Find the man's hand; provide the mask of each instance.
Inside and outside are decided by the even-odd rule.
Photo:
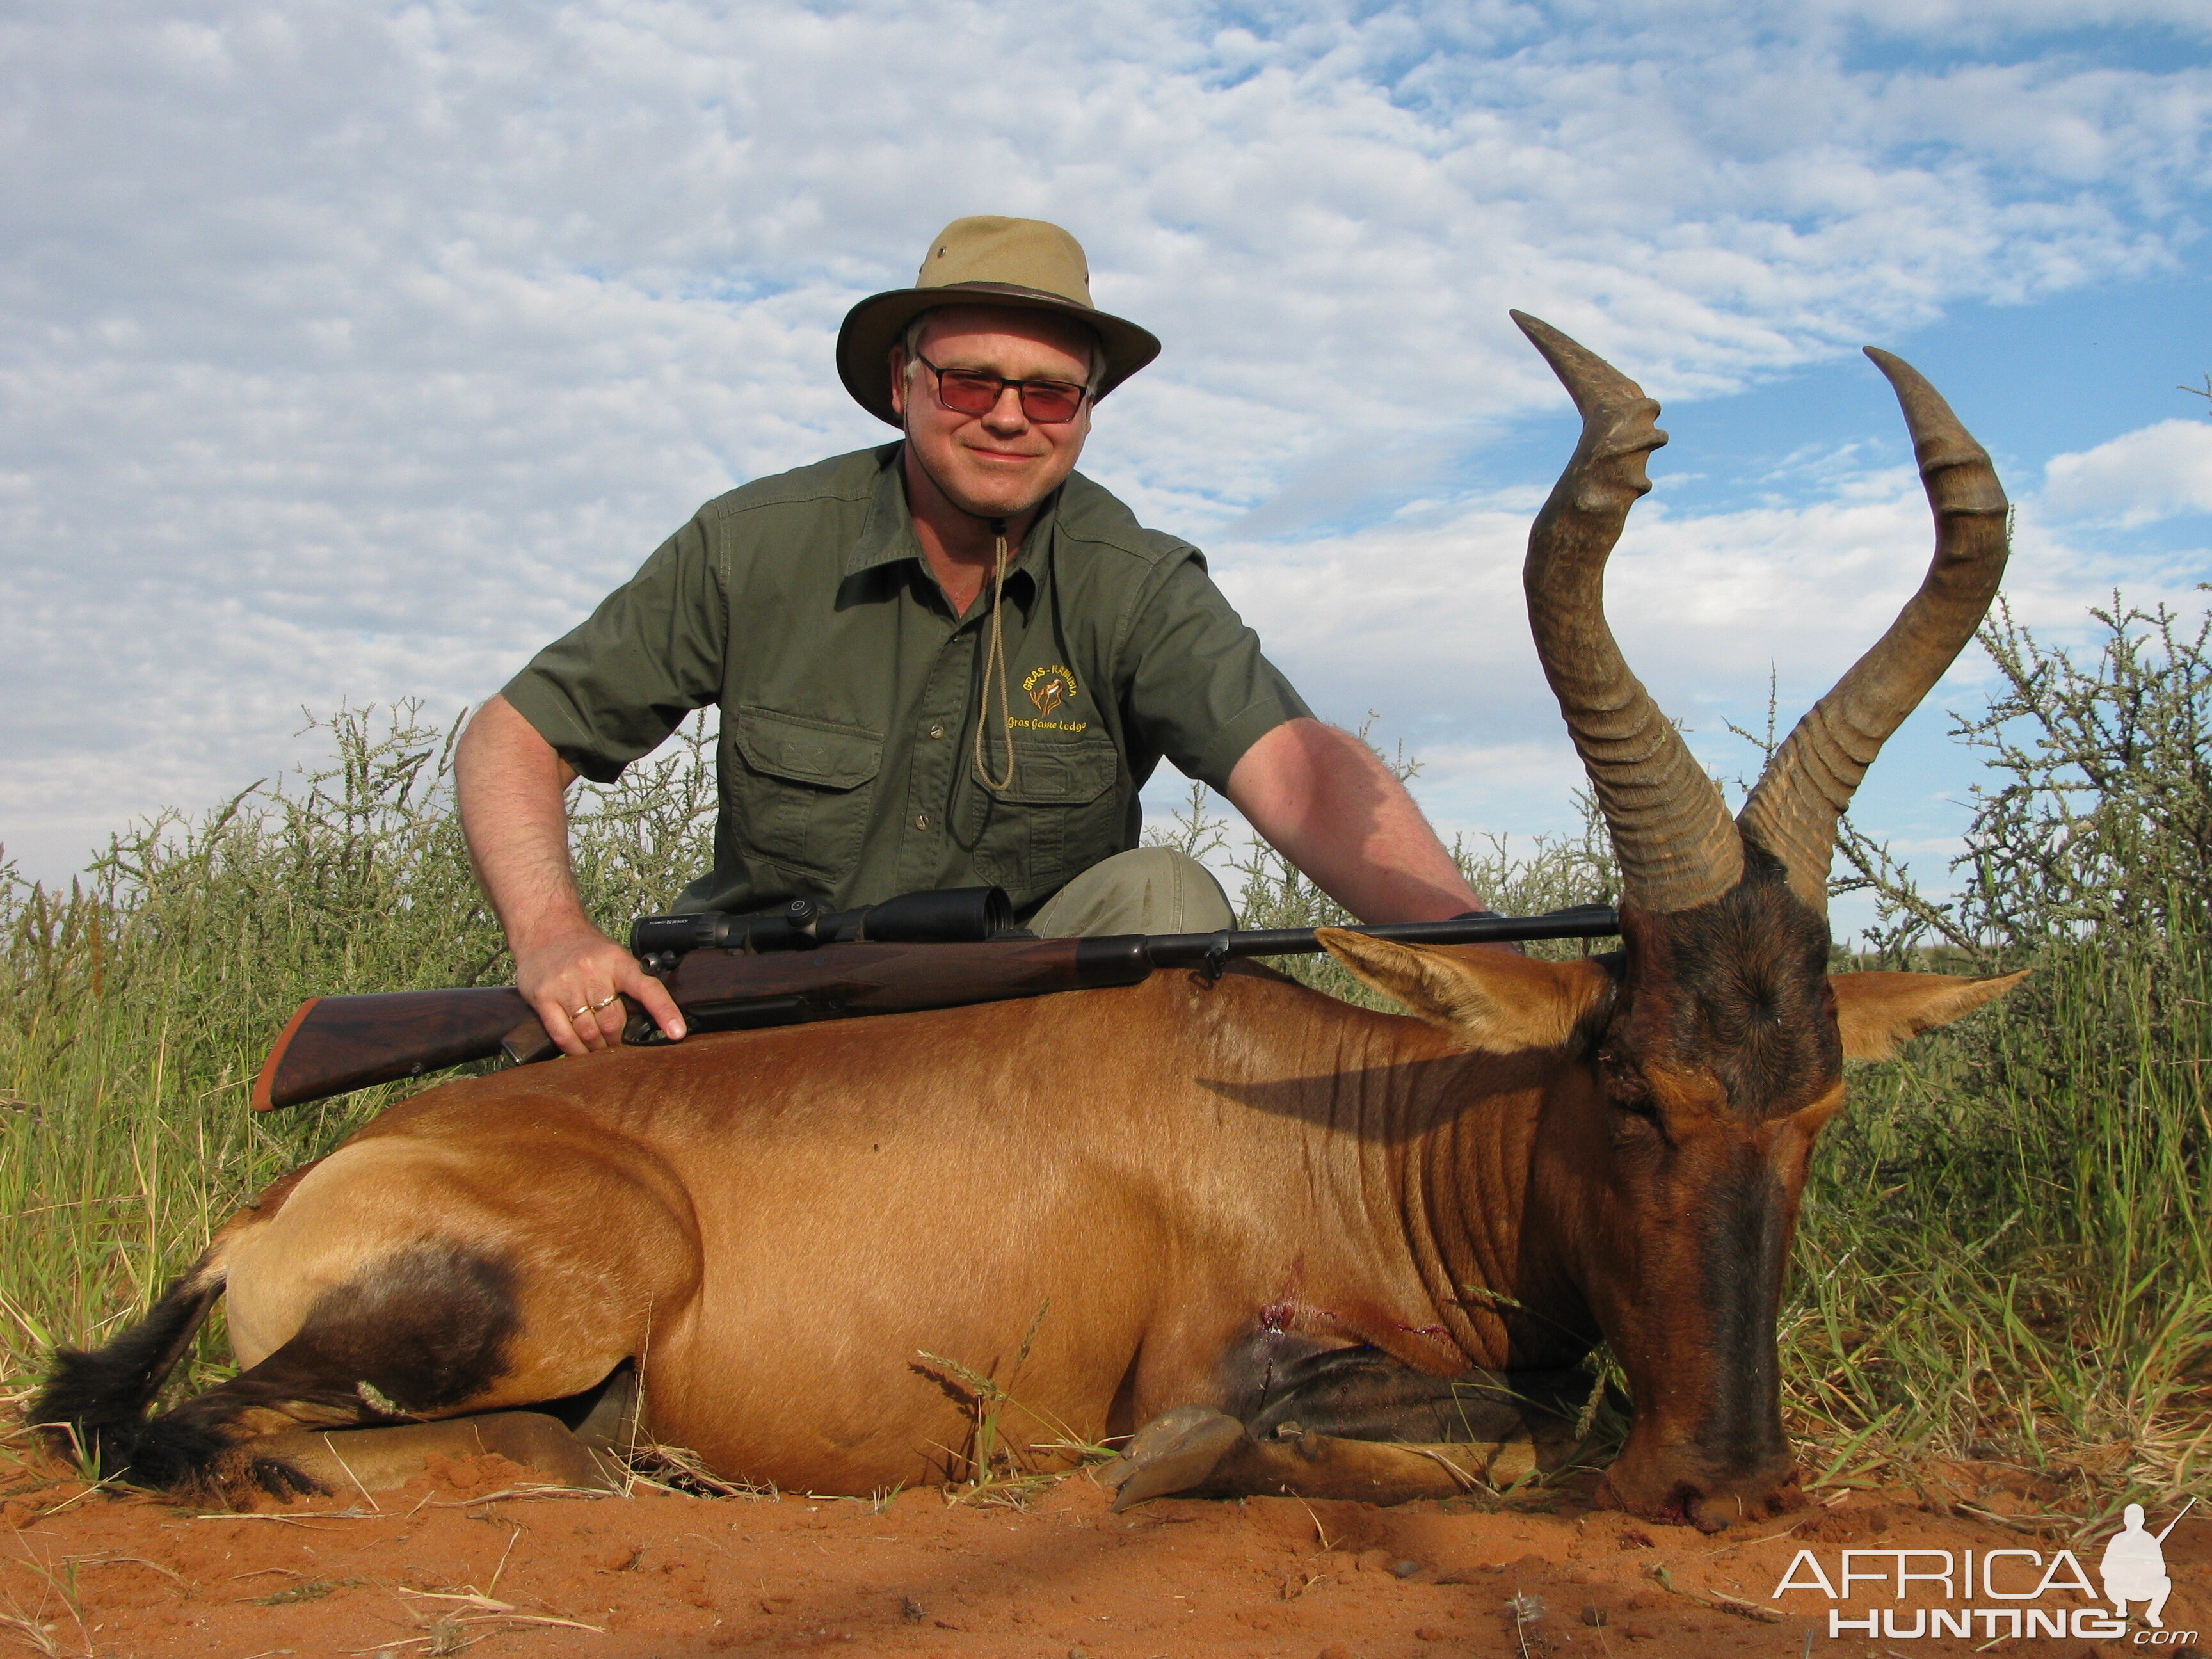
[[[686,1028],[665,988],[625,951],[592,925],[581,908],[569,861],[564,789],[578,775],[504,697],[494,696],[477,711],[462,738],[456,757],[456,785],[464,830],[477,877],[505,931],[517,964],[518,985],[558,1046],[571,1055],[613,1046],[626,1019],[620,996],[635,997],[672,1041],[682,1039]]]
[[[626,995],[638,1002],[672,1041],[682,1038],[685,1030],[682,1017],[664,984],[645,970],[629,952],[596,929],[579,913],[568,927],[548,932],[514,946],[518,987],[538,1013],[549,1035],[567,1054],[576,1054],[617,1046],[628,1013],[621,999]]]

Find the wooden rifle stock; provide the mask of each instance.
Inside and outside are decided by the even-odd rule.
[[[301,1004],[279,1036],[251,1091],[253,1109],[265,1111],[442,1069],[499,1053],[502,1039],[524,1021],[542,1033],[532,1011],[518,989],[502,986],[315,998]]]
[[[1153,971],[1141,935],[1114,939],[1018,939],[947,944],[842,943],[811,951],[751,955],[724,951],[696,951],[682,957],[664,980],[691,1030],[704,1032],[968,1005],[1083,988],[1136,983]],[[559,1051],[528,1005],[514,988],[410,992],[323,998],[304,1003],[279,1036],[254,1085],[252,1100],[257,1112],[289,1106],[505,1053],[519,1064],[550,1058]],[[663,1042],[649,1017],[629,999],[624,1042],[644,1046]]]
[[[662,977],[692,1031],[725,1030],[970,1005],[1079,989],[1135,984],[1159,968],[1190,967],[1212,975],[1234,958],[1316,952],[1323,948],[1310,928],[1174,935],[1062,939],[1005,938],[979,942],[917,944],[856,940],[790,951],[691,951]],[[550,1058],[559,1051],[519,992],[510,987],[325,997],[303,1003],[279,1036],[252,1091],[254,1110],[265,1111],[505,1054],[519,1064]],[[1449,945],[1615,934],[1619,919],[1609,907],[1583,906],[1533,917],[1492,916],[1345,929],[1409,944]],[[665,1041],[638,1005],[628,999],[624,1042],[646,1047]]]

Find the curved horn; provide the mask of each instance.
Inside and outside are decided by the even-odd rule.
[[[1576,452],[1532,527],[1523,579],[1537,651],[1609,828],[1622,873],[1622,902],[1662,914],[1687,909],[1717,898],[1735,884],[1744,867],[1741,842],[1717,788],[1691,754],[1681,736],[1625,663],[1602,611],[1602,572],[1635,499],[1650,489],[1644,456],[1668,441],[1655,424],[1659,405],[1614,368],[1550,325],[1516,311],[1510,314],[1568,389],[1585,424]]]
[[[1989,458],[1934,388],[1913,368],[1893,355],[1869,346],[1865,353],[1891,381],[1903,410],[1936,522],[1936,550],[1927,576],[1887,633],[1801,720],[1771,758],[1738,819],[1746,836],[1781,860],[1796,896],[1824,916],[1837,823],[1882,744],[1918,704],[1976,631],[1997,588],[2008,557],[2007,501]]]

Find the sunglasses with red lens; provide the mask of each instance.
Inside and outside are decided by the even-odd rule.
[[[969,416],[985,416],[996,407],[1006,388],[1015,388],[1024,415],[1031,422],[1057,425],[1073,419],[1089,392],[1079,384],[1052,379],[1010,380],[979,370],[963,368],[941,368],[917,352],[915,359],[935,376],[939,400],[950,410]]]

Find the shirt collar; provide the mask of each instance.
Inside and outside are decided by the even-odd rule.
[[[908,560],[923,562],[902,477],[902,443],[893,443],[882,449],[878,478],[862,526],[851,547],[843,574],[847,578],[878,566]],[[1050,545],[1061,492],[1056,489],[1037,514],[1006,574],[1010,590],[1026,583],[1019,596],[1025,600],[1035,592],[1046,549]]]

